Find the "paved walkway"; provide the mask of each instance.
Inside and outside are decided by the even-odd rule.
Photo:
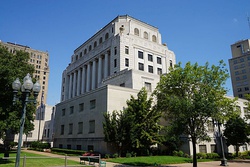
[[[250,167],[250,160],[241,160],[237,161],[236,160],[232,161],[228,161],[228,166],[231,167]],[[62,155],[58,155],[46,152],[41,152],[30,150],[21,150],[24,152],[28,152],[43,155],[51,157],[65,158],[66,157]],[[220,161],[212,161],[210,162],[200,162],[198,163],[198,167],[219,167],[220,165]],[[165,165],[161,165],[164,167],[191,167],[193,166],[192,163],[183,163],[185,164],[181,164]],[[116,163],[106,162],[106,167],[131,167],[127,165],[118,164]],[[79,157],[75,157],[77,156],[73,157],[68,157],[67,159],[79,162]]]

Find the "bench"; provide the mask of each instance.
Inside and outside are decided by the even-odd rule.
[[[99,163],[99,166],[102,167],[106,167],[106,163],[105,161],[101,161],[101,157],[100,155],[98,156],[88,156],[82,155],[84,156],[80,156],[80,164],[87,164],[84,162],[88,162],[89,165],[95,165],[95,163]]]

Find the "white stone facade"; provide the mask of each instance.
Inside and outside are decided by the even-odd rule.
[[[145,23],[129,16],[118,16],[75,50],[71,58],[71,62],[62,75],[62,80],[61,101],[56,107],[54,145],[56,147],[86,150],[93,150],[105,153],[112,151],[112,148],[107,145],[104,141],[103,127],[102,125],[104,112],[111,112],[115,110],[121,110],[126,106],[126,102],[132,94],[135,96],[142,87],[146,87],[149,92],[153,91],[159,81],[161,74],[168,72],[168,68],[176,63],[175,54],[167,48],[166,44],[162,44],[161,37],[158,28]]]

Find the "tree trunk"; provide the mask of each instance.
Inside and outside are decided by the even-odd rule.
[[[236,157],[238,157],[239,147],[240,146],[236,145]]]
[[[196,150],[196,139],[197,138],[193,137],[190,139],[192,140],[193,150],[193,167],[197,167],[197,163]]]

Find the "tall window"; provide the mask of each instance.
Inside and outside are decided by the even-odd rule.
[[[90,109],[94,109],[96,106],[96,100],[94,99],[95,100],[91,100],[90,103]]]
[[[60,134],[63,135],[64,135],[64,125],[61,125],[61,129]]]
[[[156,36],[154,34],[152,37],[152,41],[155,42],[156,42]]]
[[[84,103],[80,103],[82,104],[79,104],[79,112],[82,112],[84,109]]]
[[[89,51],[91,51],[92,50],[92,46],[90,45],[89,47]]]
[[[114,59],[114,67],[117,67],[117,59]]]
[[[140,36],[139,35],[139,30],[140,29],[136,28],[134,30],[134,35]]]
[[[90,120],[89,123],[89,133],[95,133],[95,120]]]
[[[99,40],[99,44],[103,43],[102,42],[102,36]]]
[[[157,74],[160,75],[162,74],[162,69],[161,68],[157,68]]]
[[[159,57],[157,57],[157,64],[162,64],[161,58]]]
[[[107,32],[105,35],[105,39],[106,41],[109,37],[109,34]]]
[[[153,62],[153,55],[149,54],[148,55],[148,61]]]
[[[73,124],[71,124],[73,123],[69,124],[69,130],[68,134],[72,134],[73,132]]]
[[[117,47],[114,47],[114,53],[116,56],[117,52]]]
[[[65,115],[66,110],[64,109],[62,109],[62,116],[66,116]]]
[[[149,73],[153,73],[153,66],[148,65],[150,66],[148,66],[148,71]]]
[[[73,114],[74,112],[74,106],[71,106],[70,109],[70,114]]]
[[[152,90],[151,83],[147,82],[145,82],[145,87],[148,92],[151,92]]]
[[[128,67],[129,67],[129,59],[127,58],[125,58],[125,66]]]
[[[139,51],[138,52],[138,58],[144,59],[143,58],[143,52]]]
[[[129,47],[127,46],[125,46],[125,54],[129,54]]]
[[[139,63],[139,70],[144,71],[144,64],[143,63]]]
[[[78,134],[82,134],[83,132],[83,122],[78,122]]]
[[[146,32],[144,32],[144,38],[147,39],[148,39],[148,33]]]
[[[97,42],[95,40],[94,45],[94,49],[97,45]]]
[[[170,60],[170,67],[173,67],[172,60]]]
[[[207,153],[207,150],[206,145],[199,145],[199,152],[202,153]]]

